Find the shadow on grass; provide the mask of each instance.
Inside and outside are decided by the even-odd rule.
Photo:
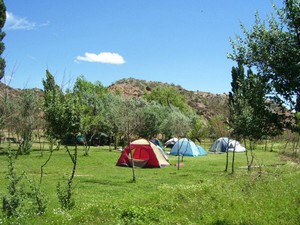
[[[81,181],[81,182],[90,184],[94,184],[108,186],[116,186],[121,184],[125,182],[118,181],[120,182],[116,181],[108,180],[90,179],[84,179],[82,180]]]
[[[0,155],[7,155],[8,154],[7,151],[3,150],[0,148]]]

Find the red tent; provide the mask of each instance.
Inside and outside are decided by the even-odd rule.
[[[134,165],[136,167],[142,167],[146,168],[161,167],[170,165],[169,163],[164,156],[165,155],[161,152],[164,151],[151,142],[147,140],[143,139],[139,139],[130,143],[130,146],[127,146],[122,152],[120,157],[117,162],[116,166],[127,166],[131,167],[132,163],[130,151],[131,149]]]

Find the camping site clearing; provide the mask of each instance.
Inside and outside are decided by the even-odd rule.
[[[33,203],[26,199],[21,203],[19,217],[8,219],[1,210],[0,224],[299,224],[300,218],[300,169],[298,164],[285,160],[275,151],[265,151],[259,148],[255,150],[255,164],[251,171],[247,171],[247,163],[245,153],[236,153],[234,170],[234,174],[231,173],[231,161],[232,153],[229,153],[229,159],[228,172],[224,172],[226,159],[226,154],[210,154],[198,157],[184,157],[178,169],[176,165],[178,161],[177,156],[168,156],[171,166],[160,168],[135,168],[136,182],[132,182],[133,168],[115,166],[121,151],[109,151],[108,147],[92,147],[89,156],[83,156],[83,151],[79,148],[77,166],[73,186],[73,199],[76,206],[70,210],[61,210],[57,195],[57,183],[66,183],[72,171],[72,162],[67,152],[63,148],[54,152],[50,160],[43,168],[43,177],[41,186],[42,198],[47,207],[44,215],[36,215],[29,209]],[[41,166],[47,161],[49,155],[49,151],[44,151],[42,157],[40,151],[36,150],[29,155],[21,155],[17,159],[13,158],[15,172],[18,177],[24,172],[21,180],[16,187],[25,189],[24,194],[40,181]],[[6,196],[9,192],[7,187],[11,182],[7,179],[9,160],[3,149],[0,158],[0,175],[1,183],[0,190],[1,196]]]

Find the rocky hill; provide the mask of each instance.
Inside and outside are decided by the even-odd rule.
[[[16,89],[12,88],[11,87],[4,84],[0,82],[0,97],[2,98],[5,94],[5,93],[9,92],[10,94],[10,96],[15,97],[19,96],[21,94],[21,90],[20,89]]]
[[[0,97],[2,97],[6,94],[4,93],[9,93],[9,96],[12,98],[16,98],[20,96],[22,92],[23,91],[27,89],[16,89],[6,85],[0,82]],[[33,88],[32,90],[36,93],[37,96],[41,98],[43,95],[43,94],[42,90],[37,88]]]
[[[132,78],[124,79],[118,81],[114,83],[107,88],[112,91],[121,93],[128,96],[132,96],[141,97],[146,93],[151,91],[158,86],[164,87],[165,86],[171,86],[176,88],[182,94],[186,96],[189,105],[194,108],[197,113],[207,120],[216,115],[222,115],[227,116],[228,98],[228,94],[215,94],[207,92],[196,91],[196,92],[187,90],[178,85],[171,84],[153,81],[140,80]]]
[[[208,120],[212,117],[216,115],[222,115],[226,116],[227,110],[227,104],[228,94],[214,94],[207,92],[196,91],[196,92],[187,90],[178,85],[159,82],[154,81],[150,81],[140,80],[132,78],[118,80],[107,88],[113,92],[118,92],[128,96],[132,96],[141,97],[146,93],[151,92],[155,88],[159,86],[163,87],[170,86],[175,87],[181,94],[185,95],[189,105],[194,108],[198,115],[201,115],[204,119]],[[4,93],[9,92],[11,97],[18,97],[22,93],[23,89],[15,89],[8,86],[0,82],[0,97],[3,97]],[[42,90],[36,88],[34,90],[36,94],[40,97],[42,97]]]

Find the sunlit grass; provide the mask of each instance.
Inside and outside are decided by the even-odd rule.
[[[89,156],[83,156],[83,149],[79,147],[77,170],[74,180],[74,196],[76,205],[75,209],[68,211],[61,210],[56,194],[56,185],[71,174],[72,166],[70,158],[63,147],[59,151],[55,151],[50,161],[44,168],[42,190],[46,197],[48,205],[45,215],[37,216],[28,215],[18,219],[10,220],[11,224],[17,221],[21,224],[296,224],[300,219],[300,172],[298,164],[282,161],[276,148],[273,152],[265,151],[260,145],[254,152],[256,160],[251,172],[247,171],[245,153],[237,153],[235,160],[235,173],[231,175],[231,161],[232,153],[228,154],[230,161],[228,171],[224,173],[226,154],[210,154],[200,157],[184,157],[180,168],[176,168],[177,156],[169,156],[171,166],[158,169],[135,169],[137,183],[132,183],[132,169],[114,166],[120,155],[120,151],[109,151],[109,147],[92,147]],[[50,152],[45,150],[42,156],[38,146],[30,155],[22,155],[14,159],[16,171],[20,175],[24,170],[30,179],[38,183],[40,178],[40,168],[47,158]],[[7,173],[8,160],[6,154],[0,154],[0,176],[1,182],[0,191],[1,195],[7,193],[6,186],[8,181],[5,177]],[[0,214],[3,222],[9,222]]]

